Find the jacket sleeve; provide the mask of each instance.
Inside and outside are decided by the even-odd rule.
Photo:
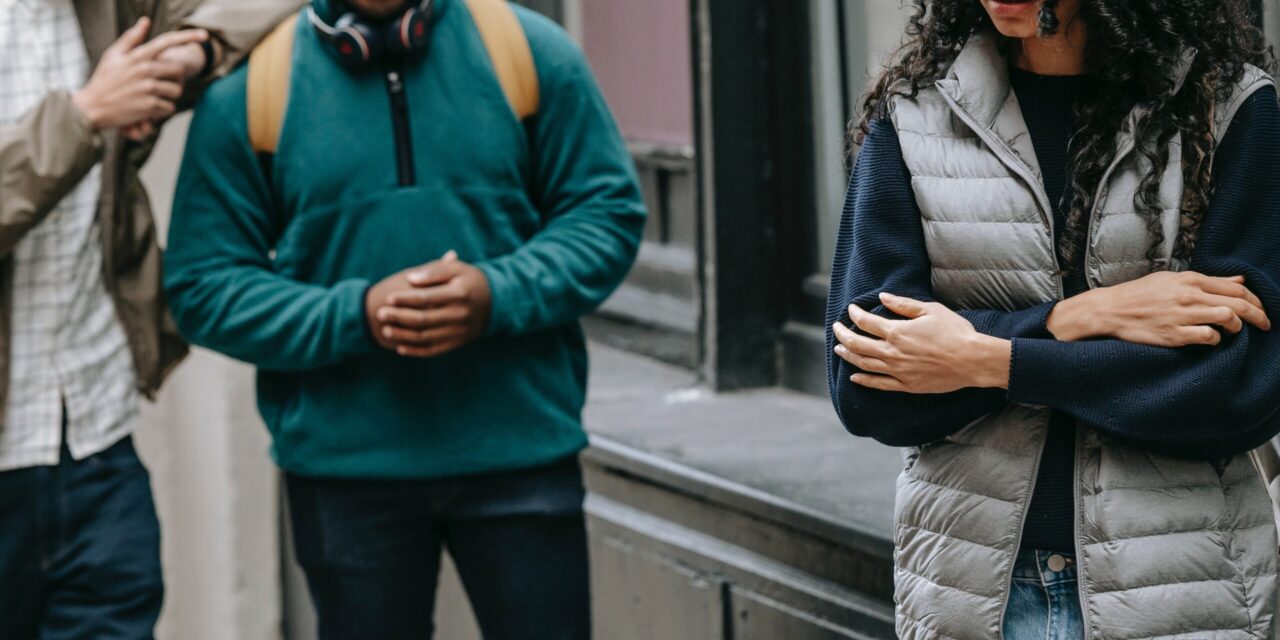
[[[85,177],[102,156],[102,141],[65,91],[55,91],[46,95],[40,103],[14,123],[0,126],[0,256],[7,256],[26,233],[41,222],[58,202]]]
[[[223,56],[210,78],[216,78],[228,74],[247,57],[255,45],[286,17],[300,10],[307,2],[302,0],[164,0],[166,17],[159,26],[172,25],[162,30],[186,27],[193,27],[206,29],[223,44]]]
[[[891,446],[916,446],[935,441],[1006,405],[1004,394],[1001,390],[966,389],[947,394],[923,395],[882,391],[858,386],[849,380],[856,369],[831,351],[835,343],[831,325],[838,321],[852,327],[846,309],[850,302],[879,315],[896,317],[877,301],[881,291],[922,300],[932,300],[930,266],[919,212],[897,135],[890,120],[875,121],[860,151],[850,184],[837,238],[827,313],[827,349],[829,389],[837,415],[852,434],[871,437]],[[981,332],[1006,339],[1018,336],[1048,337],[1045,325],[1052,303],[1019,311],[959,310]]]
[[[1196,457],[1219,457],[1248,450],[1274,436],[1280,427],[1280,330],[1264,331],[1246,324],[1242,333],[1225,336],[1219,346],[1166,349],[1110,340],[1069,343],[1037,339],[1014,339],[1009,396],[1012,401],[1051,406],[1084,421],[1109,434],[1159,452]],[[1280,315],[1280,255],[1273,244],[1280,233],[1280,181],[1273,169],[1280,164],[1280,110],[1274,89],[1266,88],[1253,95],[1240,109],[1216,154],[1213,199],[1207,211],[1190,269],[1212,276],[1242,275],[1273,319]]]
[[[621,282],[635,259],[646,214],[630,155],[581,52],[560,29],[542,18],[521,10],[520,15],[533,50],[541,92],[540,111],[529,124],[533,163],[531,194],[545,221],[542,229],[517,250],[478,265],[487,276],[492,292],[490,333],[515,335],[533,332],[576,320],[595,309]]]
[[[248,142],[245,113],[245,74],[242,70],[213,86],[198,108],[192,121],[175,195],[165,263],[165,287],[175,320],[183,334],[192,342],[268,370],[306,370],[326,366],[377,349],[366,324],[364,301],[370,282],[360,279],[344,280],[328,286],[298,282],[276,273],[271,256],[283,230],[260,165]]]

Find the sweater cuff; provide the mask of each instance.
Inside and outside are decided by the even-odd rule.
[[[1007,397],[1011,403],[1041,406],[1053,406],[1054,398],[1070,397],[1085,379],[1084,375],[1062,349],[1068,344],[1051,339],[1013,338],[1012,344],[1009,383]]]
[[[333,290],[337,307],[340,352],[348,356],[361,355],[371,353],[379,347],[372,334],[366,310],[366,296],[373,283],[358,278],[337,283]]]
[[[489,319],[485,335],[493,335],[516,332],[512,319],[517,312],[514,308],[519,297],[518,286],[511,276],[497,264],[493,262],[489,262],[476,265],[486,277],[489,285],[491,296]]]

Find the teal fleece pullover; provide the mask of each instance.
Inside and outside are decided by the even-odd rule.
[[[585,344],[577,319],[597,307],[619,284],[633,262],[646,215],[630,156],[580,50],[554,22],[516,7],[534,56],[542,94],[539,114],[519,123],[507,102],[464,1],[437,0],[430,51],[403,64],[354,72],[340,67],[304,17],[298,22],[290,98],[270,179],[249,145],[246,121],[246,71],[244,67],[209,88],[195,112],[177,187],[165,266],[165,286],[177,325],[192,342],[258,366],[258,407],[273,437],[272,454],[281,468],[301,475],[358,478],[435,478],[531,467],[573,455],[587,442],[580,421],[587,376]],[[493,293],[489,335],[453,353],[427,360],[402,357],[376,346],[365,322],[364,299],[367,288],[388,275],[438,258],[451,249],[484,271]],[[406,104],[398,123],[388,86],[392,69],[401,77]]]

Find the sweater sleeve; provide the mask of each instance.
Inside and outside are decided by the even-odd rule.
[[[1196,457],[1219,457],[1251,449],[1280,432],[1280,366],[1280,334],[1246,325],[1241,334],[1224,336],[1222,343],[1214,347],[1156,348],[1109,339],[1071,343],[1042,339],[1014,338],[1009,399],[1016,402],[1049,406],[1069,414],[1109,434],[1157,452]],[[1280,108],[1274,88],[1257,91],[1238,111],[1216,155],[1213,194],[1190,267],[1195,271],[1214,276],[1242,275],[1273,318],[1280,313],[1280,253],[1275,250],[1275,238],[1280,236],[1280,179],[1274,171],[1280,164]]]
[[[1007,403],[1001,390],[967,389],[947,394],[921,395],[867,389],[849,381],[856,369],[833,353],[834,336],[830,326],[837,321],[850,325],[847,307],[851,302],[885,317],[895,317],[877,302],[881,291],[923,300],[932,300],[930,266],[919,212],[894,126],[888,119],[875,122],[861,148],[851,179],[837,239],[827,311],[827,347],[829,390],[838,416],[852,434],[871,437],[891,446],[915,446],[941,439]],[[1020,336],[1049,337],[1045,325],[1052,303],[1020,311],[974,310],[959,311],[982,333],[1008,339]]]
[[[296,281],[277,272],[271,255],[284,230],[258,158],[249,146],[246,121],[245,67],[235,73],[213,85],[198,107],[190,127],[174,199],[164,273],[165,288],[175,320],[185,337],[194,343],[269,370],[307,370],[333,364],[377,349],[366,323],[364,297],[370,282],[360,279],[343,280],[328,286]]]
[[[636,257],[646,213],[631,157],[581,51],[557,25],[527,10],[517,9],[533,49],[541,92],[540,110],[529,125],[533,159],[531,193],[546,222],[540,231],[514,252],[479,264],[492,289],[491,334],[520,335],[571,322],[594,310],[622,281]]]

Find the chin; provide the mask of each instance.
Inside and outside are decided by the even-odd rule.
[[[1022,39],[1034,37],[1039,35],[1039,16],[1041,4],[1040,0],[982,0],[982,4],[987,11],[996,29],[1005,37]]]
[[[402,11],[407,4],[407,0],[348,0],[348,5],[356,11],[370,18],[377,19],[385,19],[396,15]]]

